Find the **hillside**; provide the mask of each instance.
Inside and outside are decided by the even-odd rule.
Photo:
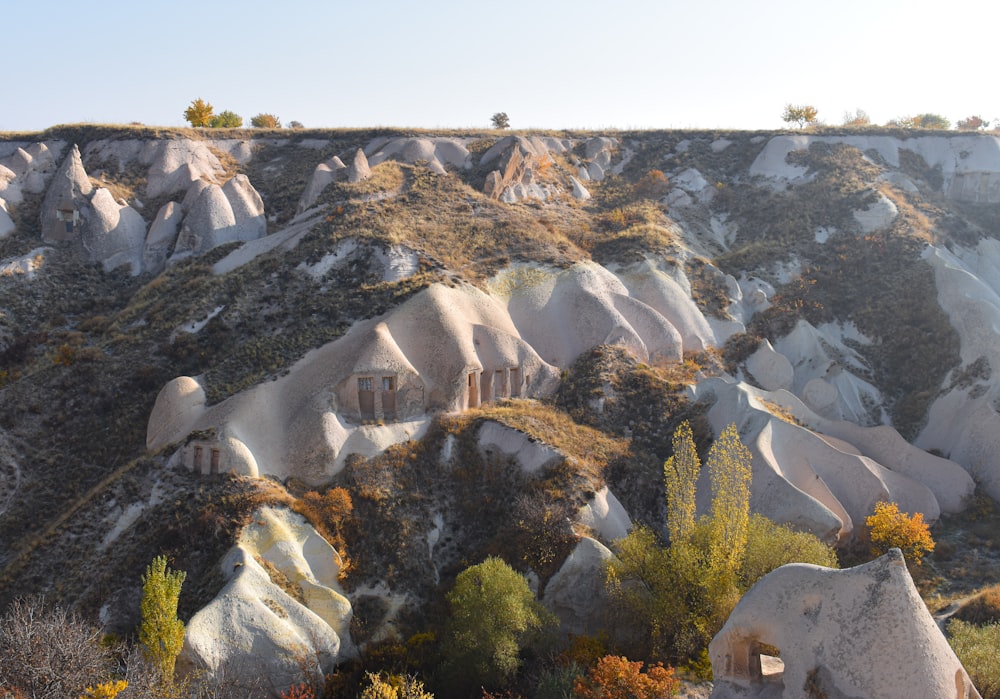
[[[321,617],[328,662],[351,658],[370,641],[433,628],[447,590],[461,569],[494,553],[532,575],[568,630],[592,633],[597,623],[558,582],[568,555],[590,539],[603,548],[637,521],[664,530],[663,467],[675,427],[689,419],[702,450],[731,422],[753,455],[752,509],[850,550],[877,500],[890,500],[932,522],[965,512],[977,494],[1000,500],[1000,344],[1000,139],[993,135],[869,129],[794,133],[643,132],[587,133],[193,130],[67,126],[36,134],[0,134],[0,603],[35,592],[99,618],[110,629],[129,634],[137,620],[140,572],[160,552],[188,574],[180,615],[208,629],[234,605],[233,588],[280,605],[297,634]],[[285,518],[330,488],[344,488],[350,501],[328,520],[321,557],[315,532]],[[219,663],[225,654],[190,635],[187,662]],[[299,575],[301,596],[275,591]],[[700,506],[708,507],[708,481],[699,484]],[[956,589],[989,581],[955,579]]]

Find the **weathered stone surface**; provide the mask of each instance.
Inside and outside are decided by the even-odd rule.
[[[605,564],[612,556],[611,551],[595,539],[583,537],[560,568],[546,584],[542,600],[544,605],[559,618],[561,633],[577,635],[595,635],[607,627],[606,611],[608,607],[607,587],[605,580]]]
[[[572,192],[573,197],[579,200],[584,201],[588,200],[592,197],[588,189],[575,177],[571,176]]]
[[[747,369],[753,377],[765,390],[772,391],[791,388],[794,377],[794,370],[788,359],[783,355],[775,351],[769,341],[765,339],[754,354],[749,357],[746,364]]]
[[[339,554],[299,516],[289,512],[265,507],[254,513],[251,524],[242,532],[239,542],[223,559],[219,565],[229,581],[215,599],[190,619],[178,665],[179,672],[198,670],[244,684],[265,677],[272,690],[263,694],[273,696],[295,682],[319,682],[326,673],[332,672],[337,662],[357,656],[348,631],[353,609],[336,581],[342,564]],[[257,558],[267,561],[302,591],[302,602],[295,600],[273,582]]]
[[[133,208],[115,201],[109,189],[100,188],[94,194],[90,203],[90,215],[81,233],[81,241],[92,261],[101,263],[106,272],[124,265],[129,265],[133,275],[139,274],[142,270],[143,247],[146,235],[146,223]]]
[[[144,270],[156,273],[162,270],[176,243],[183,218],[183,212],[180,204],[173,202],[167,202],[159,211],[150,227],[146,238],[143,256]]]
[[[765,576],[744,595],[709,648],[715,682],[712,698],[775,697],[794,699],[805,696],[853,697],[918,697],[929,699],[950,699],[980,696],[917,592],[898,548],[873,562],[841,571],[804,564],[786,565]],[[775,646],[780,650],[783,672],[766,676],[761,671],[760,644]]]
[[[252,240],[262,237],[267,234],[267,225],[262,198],[250,182],[246,175],[241,174],[232,178],[223,185],[223,192],[231,205],[237,230],[236,234],[238,240]]]
[[[329,160],[317,165],[297,205],[297,213],[301,213],[313,206],[324,189],[335,180],[337,176],[342,175],[347,168],[339,157],[335,156]]]
[[[89,203],[88,198],[93,191],[93,187],[83,166],[79,150],[75,144],[53,177],[43,200],[41,214],[42,238],[47,242],[77,238],[77,232],[67,233],[64,223],[57,218],[57,211],[61,205],[71,204],[78,209],[84,209]]]
[[[14,232],[15,226],[5,207],[1,205],[4,200],[0,199],[0,239],[5,238]]]
[[[371,177],[371,170],[367,159],[363,150],[359,148],[355,153],[354,157],[351,164],[348,168],[347,179],[349,183],[356,183],[367,179]]]
[[[183,223],[175,248],[173,259],[193,254],[201,254],[219,245],[231,242],[255,240],[266,235],[266,220],[261,198],[244,175],[239,175],[229,180],[223,187],[212,184],[203,187]]]

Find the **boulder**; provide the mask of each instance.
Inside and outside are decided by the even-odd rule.
[[[90,203],[91,214],[81,232],[81,241],[91,260],[102,264],[105,271],[109,271],[123,265],[129,265],[133,275],[138,275],[143,269],[143,248],[146,235],[146,225],[140,214],[130,207],[116,202],[108,189],[100,188],[94,194]]]
[[[607,626],[608,596],[605,575],[605,565],[612,556],[611,551],[595,539],[584,537],[577,544],[573,551],[545,586],[542,603],[560,619],[560,633],[576,635],[596,635]]]
[[[918,697],[929,699],[977,698],[981,697],[917,592],[898,548],[869,563],[842,571],[805,564],[789,564],[767,574],[745,594],[709,647],[714,679],[713,699],[753,697],[780,697],[791,699],[807,696],[850,697]],[[780,649],[780,661],[770,673],[761,653],[762,644]]]
[[[597,536],[604,541],[610,542],[625,537],[632,528],[632,524],[628,513],[608,487],[605,486],[596,492],[590,502],[578,511],[577,522],[592,529]]]
[[[794,377],[794,370],[788,359],[783,355],[775,351],[770,342],[765,339],[754,353],[747,360],[746,369],[765,390],[772,391],[791,388]]]
[[[572,195],[575,199],[583,201],[589,200],[591,198],[591,194],[581,182],[575,177],[570,177],[572,188]]]
[[[371,170],[367,159],[363,150],[359,148],[355,153],[354,157],[351,164],[348,168],[347,179],[348,183],[357,183],[371,177]]]

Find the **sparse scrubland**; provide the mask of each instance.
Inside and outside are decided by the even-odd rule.
[[[70,143],[216,137],[253,142],[248,159],[219,152],[224,176],[247,175],[259,194],[273,233],[309,220],[295,239],[219,271],[244,249],[240,240],[132,276],[122,268],[107,271],[70,244],[53,243],[37,276],[0,275],[0,611],[0,696],[148,696],[169,669],[138,657],[143,570],[156,556],[186,575],[176,609],[186,623],[232,579],[218,564],[262,506],[286,507],[303,516],[341,555],[338,581],[352,608],[349,633],[359,652],[301,685],[248,687],[194,673],[171,691],[201,690],[206,697],[266,692],[290,699],[333,697],[654,697],[711,676],[706,647],[742,594],[766,573],[789,561],[835,566],[868,560],[870,548],[909,545],[921,591],[935,613],[955,604],[947,631],[983,696],[1000,696],[996,643],[1000,548],[995,503],[981,490],[962,513],[948,512],[927,531],[912,511],[881,520],[875,502],[838,539],[752,513],[749,425],[774,417],[790,429],[813,429],[804,404],[770,402],[743,423],[723,430],[710,401],[696,401],[690,387],[713,377],[749,378],[745,362],[764,345],[777,345],[801,324],[852,329],[840,348],[828,344],[830,382],[844,370],[869,387],[866,419],[891,425],[911,441],[927,427],[932,404],[949,391],[987,391],[991,362],[966,356],[954,322],[939,302],[935,270],[923,257],[929,244],[953,249],[1000,237],[1000,202],[956,201],[944,195],[941,168],[904,149],[890,179],[879,153],[819,140],[784,161],[806,174],[781,185],[748,173],[772,135],[711,132],[619,133],[605,172],[584,181],[588,198],[569,195],[588,166],[584,134],[550,133],[576,145],[536,160],[530,184],[549,187],[547,197],[506,202],[483,193],[494,167],[475,160],[501,140],[497,133],[450,133],[467,143],[471,165],[435,175],[422,160],[386,159],[358,183],[334,178],[305,212],[296,210],[318,164],[350,156],[376,139],[431,134],[300,129],[281,131],[262,114],[267,139],[249,129],[64,126],[39,134],[0,134],[0,142],[62,140]],[[463,410],[425,415],[420,436],[353,452],[325,480],[189,473],[173,454],[187,444],[219,437],[212,429],[193,431],[181,442],[147,454],[147,423],[160,389],[177,376],[198,377],[209,408],[286,376],[311,352],[345,336],[361,321],[383,317],[434,285],[476,289],[503,301],[581,263],[593,263],[631,280],[652,259],[705,322],[670,356],[628,343],[619,326],[552,373],[560,378],[548,395],[505,397]],[[586,632],[568,631],[545,605],[549,585],[583,539],[609,538],[578,515],[609,492],[634,527],[613,542],[590,606],[607,610]],[[32,615],[48,632],[61,628],[81,659],[59,689],[36,691],[24,668],[50,660],[25,656],[14,631]],[[182,205],[184,191],[147,197],[144,169],[91,156],[83,161],[91,177],[150,220],[168,203]],[[0,239],[0,264],[40,247],[43,194],[27,192],[7,207],[15,232]],[[499,425],[552,455],[534,470],[479,440],[484,425]],[[256,561],[285,596],[304,604],[308,587],[264,558]],[[414,254],[411,274],[391,279],[380,256],[395,246]],[[897,212],[885,225],[864,231],[856,214],[879,204]],[[764,304],[750,309],[748,279],[773,291]],[[730,328],[719,344],[690,338]],[[362,425],[374,430],[394,421],[380,416]],[[695,171],[705,184],[680,187]]]

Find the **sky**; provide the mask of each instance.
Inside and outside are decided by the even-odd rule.
[[[0,131],[38,131],[57,124],[88,122],[184,126],[183,110],[197,97],[245,118],[265,112],[312,127],[486,128],[494,112],[506,112],[514,129],[780,129],[785,104],[813,104],[826,124],[842,124],[845,112],[863,109],[877,125],[902,116],[932,112],[954,121],[973,115],[1000,120],[996,29],[1000,24],[1000,2],[967,0],[958,5],[920,0],[840,0],[833,2],[774,0],[613,0],[404,1],[400,0],[170,0],[99,0],[0,0],[4,88],[0,94]]]

